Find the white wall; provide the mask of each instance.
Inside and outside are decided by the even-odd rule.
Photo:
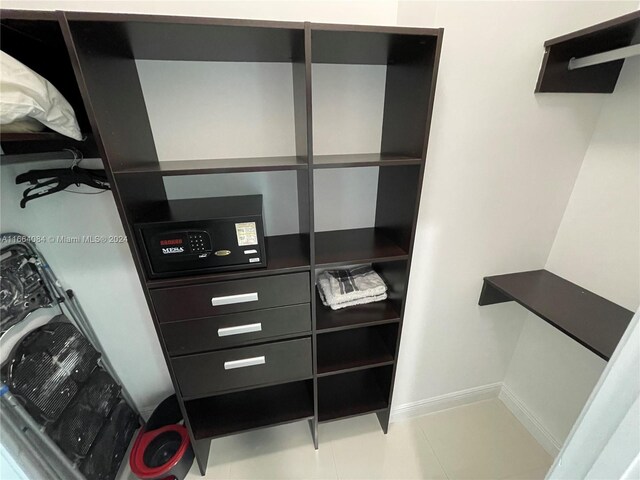
[[[626,60],[614,93],[607,97],[545,267],[555,273],[633,311],[637,310],[640,299],[640,58]],[[607,363],[532,314],[526,320],[504,383],[528,408],[537,418],[558,446],[562,444]]]
[[[504,380],[527,312],[513,302],[481,308],[477,304],[483,276],[544,267],[595,126],[605,96],[561,94],[533,95],[545,40],[633,10],[636,4],[593,2],[399,2],[398,24],[415,26],[443,26],[445,30],[429,149],[427,175],[424,185],[394,403],[398,406]]]
[[[3,8],[46,10],[91,11],[106,12],[219,17],[223,18],[236,18],[293,21],[307,21],[380,25],[392,25],[396,24],[397,0],[302,0],[215,0],[211,1],[191,0],[165,0],[161,1],[149,0],[93,0],[89,2],[85,0],[2,0]]]
[[[137,60],[136,65],[142,88],[158,155],[160,160],[176,160],[273,156],[295,156],[295,125],[294,118],[292,68],[290,63],[215,62]]]
[[[128,247],[125,243],[64,243],[48,241],[37,245],[64,286],[74,290],[118,375],[140,409],[145,410],[154,405],[173,389]],[[64,192],[28,203],[24,210],[18,206],[25,186],[15,186],[15,177],[20,173],[33,169],[69,167],[71,161],[43,162],[0,166],[0,231],[44,236],[125,235],[111,192],[83,195]],[[87,168],[98,168],[101,163],[83,162]],[[92,191],[87,188],[78,188],[82,192]]]
[[[56,1],[46,2],[5,0],[2,7],[120,11],[294,20],[446,27],[428,158],[428,176],[425,181],[394,403],[395,407],[504,380],[526,313],[513,303],[481,308],[477,304],[483,275],[542,267],[545,263],[604,100],[603,96],[533,95],[545,39],[630,11],[634,7],[622,2],[507,2],[503,3],[375,2],[88,2]],[[97,257],[89,247],[83,247],[82,263],[74,255],[78,246],[43,245],[43,249],[68,285],[78,291],[115,364],[143,410],[169,390],[168,377],[126,246],[106,246]],[[11,183],[18,167],[2,167],[3,224],[33,234],[45,231],[121,232],[110,193],[84,198],[80,203],[74,195],[61,194],[21,212],[4,199],[18,195]],[[87,271],[86,263],[95,262],[93,271]],[[500,18],[500,28],[493,27]]]

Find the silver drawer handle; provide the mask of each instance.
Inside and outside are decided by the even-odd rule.
[[[232,361],[228,361],[224,363],[224,369],[227,370],[246,367],[264,364],[267,362],[265,356],[258,356],[260,357],[255,357],[243,359]]]
[[[221,328],[218,329],[218,336],[221,337],[241,334],[253,332],[257,332],[262,331],[261,323],[255,323],[251,324]]]
[[[218,306],[249,302],[258,301],[258,295],[257,291],[252,293],[241,294],[226,296],[216,297],[212,297],[211,302],[212,306]]]

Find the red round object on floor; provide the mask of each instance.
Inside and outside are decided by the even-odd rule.
[[[193,460],[193,456],[187,431],[183,425],[171,424],[154,430],[141,432],[134,443],[130,456],[130,466],[133,473],[142,480],[163,480],[175,478],[184,478]]]

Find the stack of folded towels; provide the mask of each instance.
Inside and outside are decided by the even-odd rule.
[[[360,266],[348,269],[325,271],[318,275],[318,291],[324,305],[336,310],[351,306],[365,304],[383,300],[387,298],[387,287],[379,275],[369,266]]]

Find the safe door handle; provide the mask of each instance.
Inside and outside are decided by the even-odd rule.
[[[259,356],[257,357],[248,358],[237,360],[224,362],[224,369],[227,370],[259,365],[267,363],[265,356]]]
[[[218,330],[218,336],[223,337],[228,336],[262,331],[262,327],[261,323],[255,323],[251,324],[230,327],[220,328]]]
[[[258,292],[253,292],[249,293],[233,295],[216,297],[212,297],[211,302],[212,306],[218,306],[258,301]]]

